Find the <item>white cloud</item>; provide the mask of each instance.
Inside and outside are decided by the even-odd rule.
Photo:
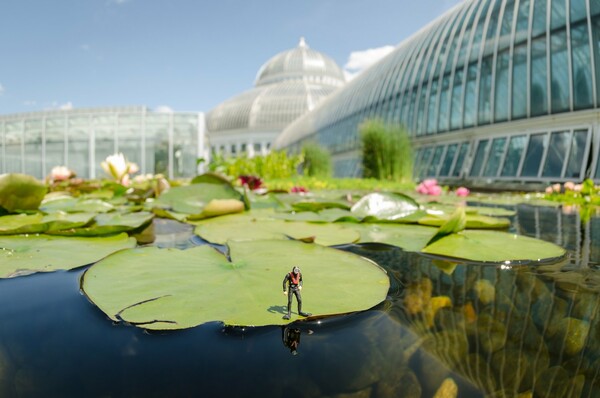
[[[132,0],[108,0],[107,3],[107,4],[122,5],[131,1]]]
[[[71,110],[73,109],[73,105],[72,102],[69,101],[65,103],[58,106],[58,109],[63,110]]]
[[[28,106],[35,106],[37,103],[37,101],[33,100],[25,100],[24,102],[23,100],[23,105]]]
[[[84,44],[80,45],[80,48],[84,51],[89,52],[91,50],[91,46],[88,44]]]
[[[0,95],[1,95],[3,94],[5,90],[3,85],[1,83],[0,86]]]
[[[395,49],[395,47],[391,45],[387,45],[381,47],[358,51],[353,51],[350,55],[344,67],[344,72],[348,81],[350,80],[358,75],[367,68],[387,55]]]
[[[157,113],[173,113],[174,111],[172,108],[166,105],[162,105],[158,106],[153,110]]]

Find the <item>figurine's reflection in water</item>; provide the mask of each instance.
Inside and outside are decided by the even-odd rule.
[[[282,340],[285,347],[289,348],[292,355],[298,355],[298,348],[300,343],[301,331],[299,328],[288,325],[283,327],[282,328]],[[306,330],[305,333],[310,334],[314,332],[311,330]]]

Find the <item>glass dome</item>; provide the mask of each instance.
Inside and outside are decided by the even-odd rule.
[[[221,103],[207,114],[207,127],[209,134],[224,132],[251,132],[262,131],[279,132],[297,118],[314,108],[319,102],[345,83],[343,71],[333,60],[319,52],[309,49],[303,37],[296,48],[279,53],[263,65],[258,72],[255,87]]]
[[[311,81],[336,86],[341,86],[345,81],[344,75],[342,70],[332,59],[317,51],[310,49],[306,43],[304,38],[301,38],[299,43],[296,48],[279,53],[273,57],[260,68],[256,78],[255,85],[259,86],[292,79],[302,80],[307,78]]]

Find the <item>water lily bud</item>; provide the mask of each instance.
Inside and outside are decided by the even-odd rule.
[[[76,174],[75,173],[65,166],[56,166],[52,168],[50,175],[50,179],[53,181],[63,181],[68,179],[74,176]]]
[[[575,184],[573,182],[569,181],[563,184],[565,191],[569,190],[572,191],[574,190]]]

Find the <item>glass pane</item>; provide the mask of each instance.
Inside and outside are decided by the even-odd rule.
[[[524,162],[523,167],[521,172],[521,176],[526,177],[537,177],[539,172],[541,160],[544,152],[544,148],[547,142],[548,136],[546,133],[544,133],[531,135]]]
[[[593,89],[592,72],[590,58],[589,35],[588,33],[587,24],[579,24],[581,25],[572,27],[571,32],[571,44],[572,52],[573,74],[574,104],[574,109],[580,109],[592,107],[593,103],[593,97],[592,99]]]
[[[587,22],[586,0],[570,0],[570,18],[571,24],[578,23],[576,22],[583,21]]]
[[[477,93],[476,92],[476,85],[478,73],[477,63],[469,65],[468,69],[465,96],[464,127],[468,127],[473,126],[475,122]]]
[[[494,103],[495,113],[494,118],[496,122],[508,120],[508,82],[509,54],[508,50],[500,54],[498,54],[496,66],[495,96]]]
[[[521,161],[521,157],[523,154],[523,149],[525,149],[526,137],[523,135],[518,135],[510,138],[508,145],[508,150],[506,153],[506,157],[504,160],[504,165],[502,168],[502,172],[500,175],[503,177],[515,177],[519,168],[519,164]]]
[[[565,173],[564,177],[567,178],[580,179],[582,175],[581,172],[583,162],[586,157],[585,149],[586,149],[588,137],[588,130],[579,130],[574,132],[569,156],[569,161]]]
[[[486,154],[489,141],[488,139],[479,141],[474,161],[470,172],[470,176],[474,176],[475,177],[480,175],[484,159]]]
[[[456,154],[458,146],[458,144],[452,144],[450,145],[449,145],[441,168],[439,174],[439,176],[448,176]]]
[[[527,39],[529,24],[530,0],[521,0],[519,4],[519,8],[518,12],[517,23],[515,34],[515,45]]]
[[[449,104],[448,100],[450,80],[450,74],[444,76],[442,83],[440,99],[439,115],[438,126],[438,131],[444,131],[448,130],[448,104]]]
[[[42,163],[42,119],[37,119],[33,120],[27,120],[25,124],[24,137],[24,173],[31,175],[37,178],[43,178]]]
[[[550,143],[542,174],[543,177],[561,177],[563,164],[566,158],[569,143],[570,133],[566,131],[562,132],[554,132],[551,134]]]
[[[70,127],[68,134],[68,167],[76,173],[78,177],[85,178],[90,178],[90,159],[89,136],[87,131],[79,127]],[[72,119],[69,121],[76,125],[76,121]]]
[[[460,127],[461,120],[462,116],[462,102],[461,104],[463,89],[463,71],[458,69],[455,73],[453,86],[452,90],[451,101],[451,129],[456,129]]]
[[[547,99],[547,76],[546,37],[542,36],[532,42],[531,79],[531,114],[534,116],[545,114],[548,112]]]
[[[428,168],[426,176],[430,177],[434,177],[437,176],[437,171],[440,164],[441,157],[443,152],[444,146],[437,146],[435,149],[433,156]]]
[[[458,177],[461,174],[464,162],[465,159],[469,148],[469,144],[470,143],[466,142],[462,144],[461,145],[457,158],[455,165],[452,172],[452,176]]]
[[[426,173],[431,157],[433,151],[433,147],[428,147],[423,150],[423,154],[419,167],[418,177],[423,178],[426,174]]]
[[[569,110],[569,81],[568,58],[566,35],[566,30],[551,34],[551,63],[551,93],[552,113],[560,112]]]
[[[547,8],[547,0],[535,0],[534,7],[533,15],[533,19],[532,36],[535,37],[545,32],[546,32]]]
[[[427,118],[427,133],[433,133],[436,129],[437,111],[436,107],[437,95],[437,79],[432,82],[429,99],[428,115]]]
[[[504,150],[506,142],[506,137],[502,137],[500,138],[496,138],[492,141],[492,145],[484,171],[483,176],[496,176],[498,173],[502,156],[504,154]]]
[[[480,124],[485,124],[490,122],[491,104],[491,98],[490,100],[491,92],[492,68],[492,57],[490,56],[482,61],[480,76],[479,99],[479,114],[478,119]]]
[[[512,103],[512,119],[524,118],[527,114],[527,45],[525,44],[514,48],[513,62]]]
[[[600,66],[599,68],[600,62],[600,2],[591,2],[597,4],[599,16],[594,20],[592,20],[592,27],[593,31],[592,35],[593,39],[594,57],[596,75],[597,93],[600,93]]]
[[[506,49],[510,46],[510,37],[512,32],[513,22],[514,0],[507,0],[506,3],[500,29],[500,37],[498,43],[498,53]]]
[[[566,0],[552,0],[551,5],[552,3],[551,10],[551,28],[552,30],[566,26],[566,8],[565,4]]]
[[[512,177],[516,176],[526,141],[526,137],[527,136],[523,135],[511,137],[507,153],[502,170],[501,176],[506,177]]]

